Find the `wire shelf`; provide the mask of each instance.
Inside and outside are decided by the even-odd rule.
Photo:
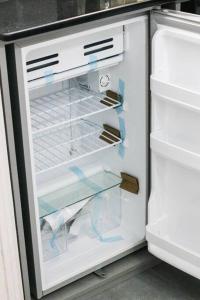
[[[49,130],[38,134],[33,138],[34,150],[34,154],[36,173],[38,174],[60,166],[65,165],[76,160],[87,156],[102,150],[109,148],[122,142],[121,138],[104,129],[100,126],[92,122],[84,120],[73,123],[73,125],[69,124],[65,124]]]
[[[105,94],[97,93],[88,89],[82,87],[78,88],[74,87],[74,88],[67,89],[41,97],[34,99],[30,101],[32,132],[37,133],[56,126],[78,120],[95,114],[101,112],[117,107],[121,105],[120,99],[114,99]]]

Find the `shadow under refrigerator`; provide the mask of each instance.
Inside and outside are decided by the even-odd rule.
[[[33,295],[39,298],[142,247],[147,237],[150,252],[162,259],[199,278],[198,238],[195,233],[199,224],[198,209],[199,150],[198,137],[199,120],[198,69],[199,34],[193,29],[199,26],[199,22],[186,14],[158,10],[150,15],[129,16],[120,21],[109,22],[101,26],[86,24],[84,28],[76,27],[74,32],[66,29],[57,34],[53,33],[44,39],[38,38],[16,42],[14,50],[15,55],[18,96],[13,108],[14,124],[18,124],[16,139],[16,145],[29,268]],[[149,55],[151,47],[150,30],[153,36],[152,45],[152,66],[151,77],[152,109],[150,112],[149,81]],[[152,186],[148,210],[149,218],[146,232],[146,217],[149,185]],[[151,159],[149,159],[149,117],[151,111],[151,132]],[[151,162],[151,184],[148,178]]]

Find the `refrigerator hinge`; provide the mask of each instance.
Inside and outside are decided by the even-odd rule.
[[[93,273],[97,276],[103,279],[107,277],[107,271],[106,273],[105,268],[100,268],[102,269],[99,269],[94,272]]]

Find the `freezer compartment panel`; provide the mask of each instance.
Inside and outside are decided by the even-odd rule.
[[[97,28],[92,30],[87,31],[81,34],[77,37],[76,35],[65,36],[55,39],[24,47],[26,54],[26,69],[28,81],[36,80],[45,76],[57,74],[80,67],[85,65],[89,65],[101,60],[116,56],[123,53],[123,25],[118,27],[99,31]]]

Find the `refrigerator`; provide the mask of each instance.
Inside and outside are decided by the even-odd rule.
[[[184,13],[165,10],[154,10],[149,13],[129,14],[119,17],[108,18],[101,22],[97,21],[18,41],[8,49],[9,71],[14,83],[11,91],[12,109],[19,180],[30,279],[32,292],[38,299],[45,295],[109,264],[144,246],[147,239],[149,252],[159,258],[200,279],[200,238],[198,232],[200,222],[199,213],[200,145],[199,141],[200,113],[199,95],[200,91],[200,60],[199,56],[200,42],[200,17]]]

